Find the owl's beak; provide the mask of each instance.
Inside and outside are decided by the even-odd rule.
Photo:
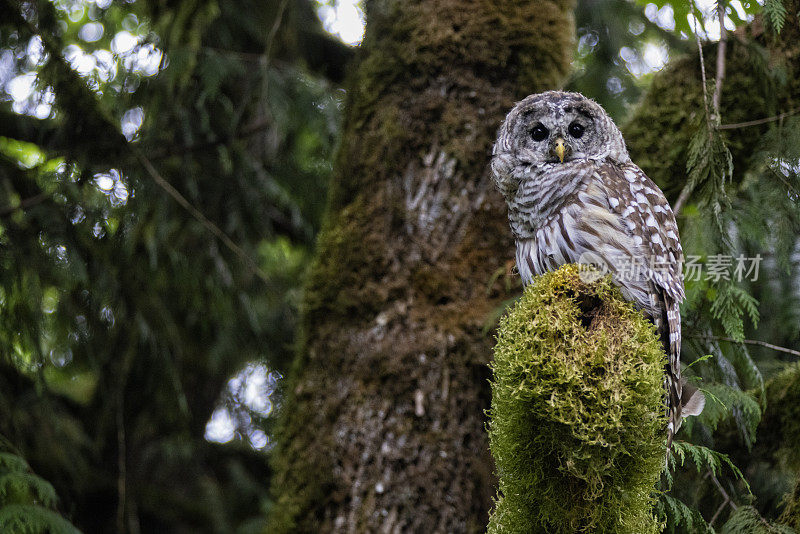
[[[560,137],[555,140],[555,152],[559,159],[563,164],[566,151],[566,149],[563,138]]]

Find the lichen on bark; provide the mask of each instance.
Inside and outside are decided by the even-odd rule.
[[[572,264],[536,278],[500,323],[493,361],[492,399],[489,426],[490,443],[499,476],[499,490],[488,533],[590,533],[639,534],[660,532],[661,525],[653,513],[657,482],[664,464],[666,420],[663,403],[664,354],[652,323],[626,301],[608,277],[586,282],[587,271]]]
[[[374,0],[366,3],[367,28],[358,63],[349,79],[343,135],[329,201],[329,209],[305,290],[300,348],[292,374],[287,380],[273,458],[273,503],[268,532],[475,532],[485,530],[493,482],[482,413],[488,406],[487,366],[492,344],[482,329],[490,312],[511,295],[501,283],[490,284],[491,276],[514,255],[501,197],[494,192],[486,168],[497,127],[514,102],[530,93],[558,87],[568,72],[573,46],[572,0],[511,1],[443,0],[410,3],[397,0]]]

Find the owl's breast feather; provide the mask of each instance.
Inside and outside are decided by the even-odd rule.
[[[590,261],[608,269],[614,276],[626,297],[650,313],[650,304],[646,294],[650,284],[643,280],[629,279],[619,275],[626,263],[633,265],[636,258],[644,258],[648,255],[642,247],[641,239],[636,240],[619,214],[611,209],[602,187],[589,183],[584,184],[541,224],[522,238],[517,238],[517,265],[524,283],[529,283],[534,276],[557,269],[567,263],[586,263]]]

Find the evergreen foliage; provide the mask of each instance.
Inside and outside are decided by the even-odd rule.
[[[765,0],[763,7],[765,18],[769,23],[776,33],[780,33],[786,20],[787,12],[782,0]]]
[[[745,425],[742,429],[745,444],[752,446],[756,438],[756,428],[761,418],[762,409],[760,404],[753,395],[737,387],[718,382],[703,384],[703,390],[706,397],[706,404],[702,413],[695,419],[687,419],[684,423],[687,427],[686,433],[691,433],[692,425],[699,423],[714,431],[724,422],[736,417],[733,408],[737,406],[737,411]]]
[[[660,493],[656,506],[656,514],[661,519],[665,526],[664,531],[671,534],[685,534],[689,533],[696,534],[701,534],[714,533],[713,529],[705,520],[698,510],[688,507],[684,502],[665,493]]]
[[[323,32],[310,1],[199,0],[195,2],[9,1],[0,10],[0,430],[15,446],[0,453],[0,532],[76,532],[58,509],[83,530],[257,532],[267,511],[279,506],[283,518],[303,515],[294,504],[323,498],[326,477],[311,492],[293,491],[284,502],[273,503],[266,494],[272,473],[265,460],[273,441],[271,406],[282,400],[274,388],[259,393],[267,407],[249,407],[229,380],[243,369],[263,368],[273,382],[289,370],[295,352],[301,284],[323,216],[344,99],[337,87],[354,52]],[[657,498],[653,516],[632,514],[624,520],[651,530],[660,522],[668,532],[787,532],[800,527],[797,443],[800,399],[795,354],[738,342],[748,338],[800,351],[797,237],[800,233],[800,6],[796,0],[720,4],[738,31],[730,33],[719,114],[703,93],[695,32],[702,38],[719,20],[688,2],[603,0],[577,3],[577,51],[569,87],[599,100],[617,119],[634,113],[624,133],[634,160],[675,200],[686,187],[691,191],[679,217],[684,250],[706,264],[717,254],[763,256],[758,280],[688,279],[684,316],[684,360],[700,360],[685,373],[707,393],[703,415],[686,420],[662,491],[635,493],[641,504]],[[594,499],[613,490],[604,467],[637,428],[619,428],[620,411],[603,425],[587,428],[575,423],[587,412],[609,410],[609,399],[600,397],[518,432],[556,428],[558,454],[571,459],[549,480],[522,470],[519,482],[554,483],[571,477]],[[374,290],[362,283],[366,273],[353,268],[352,293],[328,283],[368,252],[384,249],[384,241],[349,240],[332,255],[326,248],[311,287],[329,287],[307,301],[321,313],[306,316],[311,323],[332,309],[352,318],[354,294]],[[395,173],[396,149],[380,147],[385,131],[407,140],[421,137],[396,118],[400,104],[383,108],[376,121],[383,129],[367,144],[360,121],[350,129],[375,168]],[[400,47],[379,58],[351,105],[369,107],[410,56]],[[445,54],[437,43],[425,43],[425,60],[451,66],[453,57],[491,57],[498,73],[510,59],[487,46],[476,46],[454,25],[458,38]],[[216,409],[233,418],[235,441],[222,446],[204,439],[207,421]],[[664,47],[672,61],[661,73],[641,76],[632,71],[652,44]],[[515,502],[533,503],[527,490],[501,494],[492,527],[502,532]],[[486,158],[484,147],[472,142],[446,147],[471,165]],[[713,93],[718,44],[703,42],[708,94]],[[533,62],[521,91],[557,81],[538,77],[540,61],[553,61],[547,50]],[[441,139],[460,128],[463,119],[453,110],[442,112]],[[485,39],[496,18],[476,19],[465,14],[471,32]],[[502,49],[512,55],[526,42],[550,42],[534,32],[519,32],[519,41]],[[573,511],[582,521],[604,523],[605,509]],[[674,31],[653,15],[651,5],[673,14]],[[591,444],[600,430],[615,437],[605,449]],[[560,23],[546,26],[565,40],[572,28]],[[11,93],[30,81],[34,88],[23,101]],[[456,282],[425,279],[434,300],[440,286]],[[340,186],[333,204],[349,199],[354,191]],[[309,450],[296,443],[284,449],[301,458]],[[351,219],[375,217],[355,204]],[[562,498],[532,504],[556,508],[568,501]],[[515,390],[511,403],[535,402]],[[493,448],[511,436],[493,431]],[[646,96],[638,109],[629,107],[643,90]],[[728,505],[708,473],[731,497]],[[375,315],[362,305],[359,318]]]
[[[674,468],[676,462],[682,466],[688,457],[694,465],[699,473],[708,470],[713,476],[717,476],[721,471],[723,467],[728,467],[737,479],[743,481],[748,491],[750,490],[741,472],[731,461],[727,456],[723,454],[703,446],[691,444],[687,442],[675,441],[671,450],[671,454],[668,467]],[[670,469],[665,470],[668,481],[668,485],[672,484]]]
[[[341,81],[350,49],[325,34],[310,2],[201,1],[192,3],[47,1],[10,1],[0,11],[0,383],[0,432],[54,485],[76,524],[88,531],[254,531],[263,521],[269,474],[264,451],[270,446],[270,391],[262,389],[254,409],[227,382],[255,362],[267,380],[287,371],[292,354],[301,280],[323,210],[340,112],[340,98],[326,76]],[[229,413],[236,439],[224,446],[204,438],[210,415],[217,409]],[[23,100],[15,89],[24,80],[33,80],[34,90]],[[6,517],[21,529],[20,509]]]
[[[688,146],[686,168],[688,179],[685,188],[695,192],[702,208],[709,209],[717,220],[721,235],[725,231],[721,217],[723,210],[728,207],[730,202],[726,192],[726,184],[731,178],[733,171],[733,160],[730,152],[712,121],[716,120],[703,113],[699,115],[704,119],[691,139]]]
[[[739,506],[731,515],[729,519],[720,531],[720,534],[796,534],[796,530],[788,526],[778,523],[771,523],[764,520],[760,515],[756,509],[751,506]]]
[[[727,3],[720,7],[741,28],[728,36],[719,110],[715,110],[711,95],[715,91],[719,45],[705,42],[655,76],[649,93],[625,129],[632,156],[675,202],[680,196],[684,202],[679,217],[684,253],[706,268],[724,255],[733,259],[729,276],[687,276],[687,301],[683,304],[684,358],[688,361],[710,353],[714,356],[691,366],[692,379],[706,392],[707,404],[702,416],[687,420],[680,436],[689,443],[726,453],[747,478],[748,484],[733,470],[722,470],[717,484],[711,481],[713,455],[692,455],[702,465],[695,476],[678,468],[669,496],[682,500],[723,531],[747,531],[753,518],[763,527],[779,515],[786,481],[796,478],[796,469],[777,457],[785,426],[779,415],[786,404],[771,380],[765,389],[764,376],[769,378],[786,366],[787,356],[756,345],[758,339],[796,350],[798,339],[796,325],[798,265],[796,257],[799,207],[796,194],[800,156],[796,111],[800,88],[796,81],[800,66],[796,44],[799,33],[796,2],[776,2],[748,26]],[[761,258],[758,276],[733,277],[737,257]],[[697,27],[701,37],[717,20],[708,16]],[[708,84],[705,92],[699,54],[703,55]],[[682,8],[674,2],[677,23]]]
[[[0,531],[17,534],[80,534],[78,530],[55,510],[57,497],[52,485],[32,472],[23,458],[7,449],[4,438],[0,437],[0,488]]]
[[[32,505],[13,504],[0,507],[0,528],[4,532],[19,534],[79,534],[79,531],[61,516],[54,512],[40,506]]]
[[[765,394],[768,405],[759,437],[762,441],[769,445],[773,455],[785,466],[789,467],[796,472],[800,471],[800,449],[797,445],[800,440],[800,364],[795,363],[769,381],[767,385]]]
[[[653,515],[654,489],[664,461],[663,372],[663,352],[652,325],[627,302],[607,277],[588,284],[581,278],[589,272],[573,264],[536,278],[500,323],[493,362],[492,399],[489,427],[490,443],[500,481],[499,492],[488,532],[560,532],[633,533],[660,532],[659,523]]]

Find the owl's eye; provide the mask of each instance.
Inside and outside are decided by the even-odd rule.
[[[548,129],[541,124],[537,124],[530,132],[531,138],[535,141],[541,141],[547,138],[549,134]]]
[[[577,122],[573,122],[568,126],[568,131],[571,136],[575,138],[581,138],[585,130],[585,127]]]

